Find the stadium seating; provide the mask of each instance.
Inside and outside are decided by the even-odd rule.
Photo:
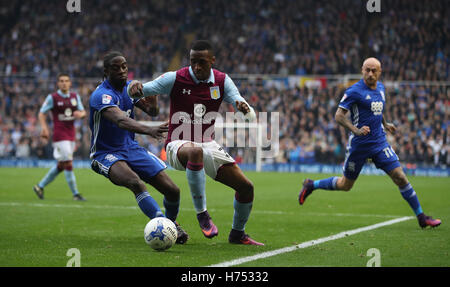
[[[67,13],[65,1],[31,1],[10,1],[0,9],[0,158],[51,157],[51,147],[39,141],[38,110],[46,95],[55,89],[55,76],[63,70],[73,76],[74,88],[82,97],[85,108],[88,108],[88,97],[102,77],[102,56],[107,50],[116,49],[125,53],[130,67],[130,78],[149,79],[169,69],[172,58],[182,53],[181,65],[187,65],[189,44],[184,36],[189,33],[198,38],[211,39],[216,49],[216,68],[233,75],[242,74],[270,74],[278,77],[314,75],[359,74],[362,59],[370,55],[380,58],[383,65],[383,81],[396,81],[401,84],[389,86],[386,117],[398,126],[399,133],[388,138],[403,163],[417,165],[450,165],[450,135],[447,130],[450,106],[448,84],[450,77],[449,19],[445,17],[450,11],[444,0],[430,1],[385,1],[380,15],[372,15],[365,11],[365,2],[360,0],[323,1],[268,1],[264,0],[240,1],[231,6],[228,1],[113,1],[82,1],[82,13]],[[319,89],[298,86],[280,90],[238,81],[239,89],[257,111],[280,111],[280,147],[283,152],[274,161],[279,162],[306,163],[341,163],[344,157],[347,133],[336,125],[333,116],[343,91],[342,87],[331,86]],[[77,122],[77,145],[76,158],[88,158],[90,134],[87,119]],[[230,149],[231,154],[245,162],[254,161],[253,150]],[[165,119],[168,114],[168,98],[164,96],[160,99],[161,113],[155,120]],[[162,146],[147,137],[137,137],[142,144],[156,151]],[[141,112],[137,112],[137,119],[145,119]]]

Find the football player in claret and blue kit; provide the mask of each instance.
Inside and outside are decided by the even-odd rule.
[[[200,227],[204,236],[208,238],[212,238],[218,235],[218,228],[213,222],[206,207],[205,174],[214,180],[232,188],[235,192],[235,197],[233,202],[234,212],[232,227],[228,237],[229,243],[249,245],[265,245],[252,239],[245,231],[245,226],[250,216],[254,197],[254,187],[252,182],[247,178],[231,156],[214,140],[213,131],[216,117],[222,101],[232,104],[237,112],[241,112],[247,120],[254,120],[256,115],[253,109],[240,94],[235,84],[227,74],[212,68],[215,61],[214,51],[210,42],[205,40],[197,40],[192,45],[189,56],[190,60],[190,66],[182,68],[177,71],[166,72],[155,80],[142,84],[137,81],[129,85],[129,95],[133,98],[144,98],[159,94],[167,94],[170,98],[170,116],[169,131],[166,143],[167,157],[170,164],[176,170],[185,171],[195,209]]]
[[[382,169],[393,181],[397,185],[402,196],[410,206],[417,217],[420,227],[424,228],[428,226],[435,227],[441,225],[441,220],[425,215],[419,202],[417,194],[408,180],[402,168],[397,155],[386,139],[385,130],[391,133],[396,133],[396,127],[384,119],[383,114],[386,98],[384,85],[378,81],[381,74],[381,64],[376,58],[369,58],[364,61],[362,68],[362,79],[347,89],[341,100],[334,119],[342,126],[351,131],[347,146],[346,156],[343,168],[343,176],[317,180],[305,179],[298,198],[300,205],[303,205],[307,197],[316,189],[349,191],[355,182],[367,160],[371,159],[377,168]],[[351,120],[346,116],[349,111]]]
[[[84,118],[86,115],[80,96],[76,93],[70,90],[72,83],[68,74],[60,73],[57,78],[57,91],[47,96],[41,108],[38,116],[41,127],[41,137],[45,142],[50,138],[50,132],[46,120],[46,114],[51,111],[53,123],[53,132],[52,141],[54,150],[53,155],[57,162],[47,173],[38,184],[34,185],[33,189],[39,199],[44,199],[44,187],[51,183],[63,170],[65,178],[73,195],[73,199],[79,201],[85,201],[85,199],[79,192],[77,187],[76,180],[72,165],[73,155],[75,148],[76,132],[74,122],[78,119]]]

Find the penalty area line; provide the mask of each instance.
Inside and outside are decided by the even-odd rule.
[[[386,221],[372,225],[351,230],[341,232],[330,236],[312,240],[295,245],[261,253],[254,255],[240,258],[208,266],[206,267],[228,267],[238,265],[249,262],[282,254],[294,251],[300,249],[309,247],[320,244],[326,242],[339,239],[356,234],[367,231],[394,224],[415,218],[411,216],[407,216]]]

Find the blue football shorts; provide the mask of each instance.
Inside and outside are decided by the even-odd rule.
[[[388,173],[394,169],[401,166],[399,159],[395,152],[390,145],[387,143],[382,146],[372,150],[353,148],[347,149],[346,159],[344,163],[343,170],[344,176],[349,179],[356,180],[360,173],[365,163],[370,159],[375,164],[376,168],[381,169],[387,173]]]
[[[111,151],[97,154],[93,159],[91,163],[91,168],[96,172],[108,178],[109,178],[109,171],[111,166],[118,161],[125,161],[129,166],[142,180],[147,181],[155,176],[163,170],[167,168],[167,165],[155,155],[137,144],[129,147],[127,150]]]

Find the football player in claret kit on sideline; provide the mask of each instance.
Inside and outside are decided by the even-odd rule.
[[[137,81],[133,81],[128,88],[128,94],[133,98],[138,98],[167,93],[170,97],[170,116],[169,131],[166,143],[167,158],[171,166],[177,170],[186,171],[187,178],[200,227],[205,237],[212,238],[218,235],[218,230],[206,208],[205,181],[205,174],[235,190],[234,209],[232,228],[227,239],[231,243],[250,245],[265,245],[252,239],[244,230],[252,209],[254,196],[254,187],[251,181],[247,178],[231,156],[215,141],[211,131],[214,127],[215,117],[209,118],[208,115],[217,113],[223,100],[233,105],[236,110],[242,112],[249,121],[256,118],[255,112],[240,94],[236,86],[228,75],[212,68],[215,61],[214,51],[210,43],[204,40],[198,40],[193,43],[190,52],[190,66],[173,72],[167,72],[156,79],[143,85]]]
[[[164,171],[167,167],[164,162],[156,156],[139,145],[135,139],[135,133],[149,135],[157,139],[162,139],[168,130],[167,123],[156,127],[149,127],[134,120],[134,105],[153,117],[153,110],[147,103],[147,99],[139,100],[132,100],[127,93],[127,87],[130,81],[127,81],[128,73],[128,67],[125,57],[119,52],[113,51],[106,54],[103,61],[104,69],[104,80],[91,95],[90,100],[91,151],[90,156],[92,160],[91,166],[94,171],[104,176],[116,185],[125,187],[132,191],[141,210],[150,219],[157,217],[166,217],[174,222],[177,228],[178,234],[176,243],[183,244],[188,240],[188,235],[176,221],[179,212],[180,196],[180,190]],[[158,204],[148,192],[145,183],[149,184],[164,195],[163,204],[165,208],[165,216],[160,209]]]
[[[59,74],[57,78],[57,83],[58,91],[47,96],[40,110],[38,117],[41,127],[41,136],[46,142],[49,138],[50,134],[46,119],[46,113],[51,110],[53,123],[53,146],[54,150],[53,154],[55,159],[57,160],[57,164],[50,169],[42,180],[32,188],[40,200],[44,198],[44,187],[53,181],[60,172],[64,171],[66,180],[73,195],[73,199],[79,201],[85,201],[82,195],[78,192],[75,175],[73,171],[72,161],[75,144],[75,128],[74,123],[76,119],[84,118],[86,115],[80,96],[76,93],[70,91],[71,85],[71,81],[69,75],[65,74]]]
[[[441,225],[441,220],[425,215],[419,202],[417,195],[402,169],[398,157],[386,139],[385,130],[391,133],[396,133],[396,128],[392,123],[387,123],[383,116],[383,112],[385,104],[385,86],[378,80],[381,74],[381,64],[376,58],[369,58],[364,61],[362,68],[362,79],[347,89],[340,102],[335,118],[340,125],[351,131],[347,147],[346,157],[343,168],[343,176],[317,180],[306,179],[303,183],[303,187],[299,194],[299,204],[303,205],[307,197],[316,189],[350,191],[367,159],[371,159],[377,168],[381,169],[387,173],[398,187],[402,196],[408,203],[417,217],[420,227],[424,228],[428,226],[435,227]],[[346,116],[349,110],[351,114],[351,122]]]

